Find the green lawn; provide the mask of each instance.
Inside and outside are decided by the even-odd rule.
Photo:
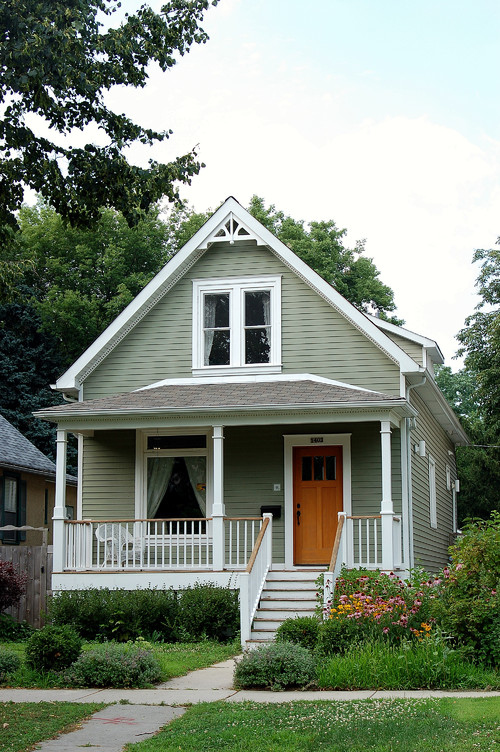
[[[87,704],[62,702],[16,703],[0,703],[0,752],[25,752],[40,742],[54,737],[64,731],[70,731],[78,724],[105,706],[104,704],[92,703]]]
[[[225,645],[217,642],[205,641],[197,643],[177,643],[173,644],[151,643],[152,651],[160,663],[162,671],[162,681],[166,681],[171,678],[184,675],[196,669],[203,668],[230,658],[241,652],[241,647],[238,641]],[[8,687],[41,688],[60,687],[64,685],[58,675],[52,672],[43,673],[29,668],[24,665],[9,679]],[[0,643],[0,648],[14,651],[24,660],[25,643]],[[105,645],[105,643],[96,643],[86,642],[84,646],[84,650]]]
[[[182,718],[176,720],[154,737],[141,743],[127,746],[128,752],[198,752],[242,752],[250,749],[256,752],[355,752],[498,752],[500,741],[500,697],[469,700],[448,698],[431,700],[378,700],[335,702],[298,702],[278,704],[238,703],[207,703],[191,707]]]

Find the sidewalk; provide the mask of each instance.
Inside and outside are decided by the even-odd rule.
[[[105,752],[121,752],[125,744],[140,741],[156,733],[160,728],[186,711],[182,706],[195,703],[220,701],[233,702],[248,701],[270,703],[280,703],[300,700],[319,701],[341,701],[386,698],[467,697],[500,696],[500,692],[462,691],[449,692],[428,690],[408,691],[287,691],[283,692],[236,690],[232,687],[234,660],[230,659],[208,668],[195,671],[183,677],[176,678],[148,690],[136,689],[0,689],[0,702],[37,702],[41,701],[64,702],[97,702],[110,703],[109,707],[95,714],[77,730],[40,744],[37,748],[43,752],[72,752],[80,747],[96,748]],[[118,704],[121,700],[131,704]]]

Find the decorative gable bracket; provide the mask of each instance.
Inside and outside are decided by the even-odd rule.
[[[203,250],[209,248],[214,242],[226,242],[232,245],[238,240],[254,240],[262,244],[262,240],[247,226],[242,222],[240,218],[236,218],[232,211],[198,247]]]

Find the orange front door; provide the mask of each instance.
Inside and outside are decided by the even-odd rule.
[[[294,563],[298,565],[324,565],[329,563],[337,527],[338,513],[343,510],[342,489],[342,448],[338,446],[308,446],[293,448],[293,459]]]

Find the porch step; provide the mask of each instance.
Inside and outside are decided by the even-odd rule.
[[[314,568],[316,569],[294,570],[287,571],[277,570],[269,572],[253,622],[250,638],[246,643],[249,649],[258,645],[272,642],[278,628],[286,619],[305,616],[314,616],[317,603],[316,596],[317,591],[316,580],[325,569]]]

